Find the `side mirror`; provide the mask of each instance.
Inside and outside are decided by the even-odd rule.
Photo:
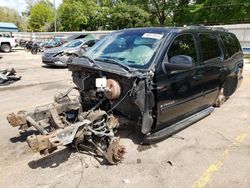
[[[170,60],[170,64],[169,62],[164,62],[164,67],[165,65],[166,70],[185,70],[189,69],[193,67],[193,62],[192,57],[184,55],[175,55],[177,56],[173,56]]]

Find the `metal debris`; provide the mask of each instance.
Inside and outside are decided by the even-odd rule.
[[[72,145],[78,150],[78,146],[80,146],[86,150],[97,155],[105,158],[112,164],[116,164],[122,160],[125,152],[125,147],[119,143],[119,139],[115,137],[115,129],[119,128],[119,123],[116,117],[102,110],[96,110],[97,106],[88,111],[82,112],[82,108],[78,98],[70,99],[69,94],[75,88],[71,88],[56,95],[54,103],[38,107],[32,112],[21,111],[16,114],[12,113],[7,116],[8,123],[14,127],[19,127],[20,130],[24,131],[32,128],[41,134],[37,135],[32,135],[27,138],[28,145],[35,152],[40,152],[40,154],[45,155],[51,153],[61,146]]]
[[[0,70],[0,86],[3,85],[7,85],[12,83],[21,79],[21,76],[17,76],[16,73],[15,69],[13,68],[9,69]]]

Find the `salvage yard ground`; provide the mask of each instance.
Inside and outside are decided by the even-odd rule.
[[[220,108],[216,108],[211,115],[187,128],[171,138],[151,146],[140,146],[133,129],[124,133],[121,140],[127,149],[124,162],[116,166],[100,165],[93,157],[75,152],[73,149],[64,149],[44,158],[38,154],[34,154],[29,148],[25,141],[25,137],[18,134],[18,130],[9,126],[6,120],[6,115],[11,112],[16,112],[23,109],[31,110],[38,106],[52,102],[54,94],[58,91],[72,85],[71,74],[67,69],[51,68],[42,65],[40,55],[35,55],[19,50],[6,54],[0,54],[4,57],[0,61],[0,69],[14,67],[18,75],[22,76],[22,80],[8,86],[0,87],[0,184],[0,188],[31,187],[56,187],[61,188],[82,187],[185,187],[250,187],[250,63],[245,60],[244,80],[241,86],[233,96]]]

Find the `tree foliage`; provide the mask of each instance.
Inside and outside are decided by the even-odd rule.
[[[230,0],[226,1],[222,0],[62,0],[62,3],[57,11],[57,22],[59,31],[100,30],[98,29],[107,30],[120,29],[134,27],[157,26],[179,26],[195,24],[202,24],[207,25],[222,24],[245,23],[250,22],[250,0]],[[53,20],[53,6],[49,0],[25,0],[27,3],[27,10],[24,15],[27,17],[29,29],[35,31],[50,31]],[[20,17],[17,12],[11,9],[0,7],[0,21],[10,21],[15,23],[23,30],[25,30],[24,18]]]
[[[28,30],[27,29],[27,25],[26,22],[24,18],[18,14],[18,13],[15,9],[11,9],[6,7],[1,7],[0,5],[0,22],[10,22],[16,24],[19,29],[19,30],[24,31]]]
[[[51,3],[48,1],[38,1],[31,9],[28,24],[30,30],[35,31],[47,31],[51,30],[51,26],[53,18],[53,9]]]
[[[104,1],[86,0],[64,0],[62,4],[59,9],[59,20],[61,29],[70,31],[79,30],[85,30],[108,29],[112,29],[133,27],[146,26],[150,26],[149,17],[149,13],[144,10],[136,5],[131,5],[120,1],[114,2],[116,1],[107,1],[109,0]]]

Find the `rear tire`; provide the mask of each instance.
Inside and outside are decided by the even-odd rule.
[[[10,52],[11,50],[11,46],[8,44],[2,44],[1,47],[1,51],[5,52],[6,53]]]
[[[31,52],[33,55],[37,54],[38,49],[32,49]]]

